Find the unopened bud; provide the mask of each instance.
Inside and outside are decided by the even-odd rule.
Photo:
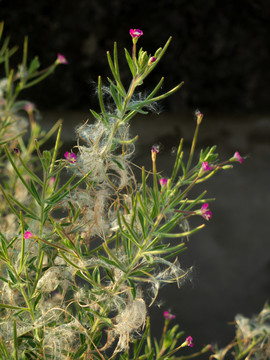
[[[198,110],[196,110],[195,115],[196,115],[197,125],[201,125],[200,124],[202,120],[204,115]]]
[[[148,62],[148,65],[150,65],[156,61],[156,58],[154,56],[150,58]]]

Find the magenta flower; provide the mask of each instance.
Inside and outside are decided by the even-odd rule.
[[[137,39],[141,36],[143,35],[143,31],[139,29],[130,29],[130,34],[133,39]]]
[[[193,342],[193,338],[190,336],[189,336],[186,338],[187,346],[192,347],[194,346]]]
[[[26,239],[34,237],[34,234],[29,231],[26,231],[24,234],[24,239]]]
[[[159,182],[162,187],[166,185],[168,181],[169,180],[165,178],[161,178],[159,181]]]
[[[212,216],[212,212],[208,209],[208,203],[205,203],[201,208],[201,214],[204,218],[204,219],[208,221]]]
[[[69,163],[76,163],[77,159],[77,157],[75,153],[71,152],[69,152],[67,151],[64,155],[64,156]]]
[[[164,311],[163,316],[164,314],[165,319],[170,320],[174,319],[176,316],[177,315],[172,314],[168,311]]]
[[[213,166],[209,165],[207,161],[202,163],[202,167],[203,171],[209,171],[213,169]]]
[[[59,53],[57,54],[57,58],[56,62],[59,64],[68,64],[68,62],[65,56]]]
[[[234,158],[229,159],[232,161],[237,161],[242,164],[243,160],[243,159],[240,155],[238,151],[236,151],[233,157]]]

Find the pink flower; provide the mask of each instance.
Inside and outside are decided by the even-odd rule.
[[[205,203],[201,208],[201,214],[204,218],[205,219],[208,221],[212,216],[212,212],[208,209],[208,203]]]
[[[170,320],[174,319],[176,317],[173,313],[172,315],[169,311],[164,311],[163,316],[164,314],[165,319]]]
[[[34,237],[34,233],[33,235],[30,231],[26,231],[24,234],[24,239],[26,239]]]
[[[189,336],[186,338],[187,346],[192,347],[194,346],[193,342],[193,338],[190,336]]]
[[[232,161],[237,161],[242,164],[243,160],[243,159],[240,155],[238,151],[236,151],[233,157],[234,158],[229,159]]]
[[[71,152],[69,152],[67,151],[64,155],[64,156],[69,163],[76,163],[77,159],[77,157],[75,153]]]
[[[202,167],[203,171],[209,171],[213,169],[213,166],[209,165],[207,161],[202,163]]]
[[[165,178],[161,178],[159,181],[159,182],[162,187],[166,185],[168,181],[169,180]]]
[[[133,39],[137,39],[141,36],[143,35],[143,31],[138,29],[130,29],[130,34]]]
[[[59,53],[57,54],[57,58],[56,62],[59,64],[68,64],[68,62],[65,56]]]

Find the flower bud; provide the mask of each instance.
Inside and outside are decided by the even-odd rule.
[[[150,65],[156,61],[156,58],[154,56],[152,57],[148,60],[148,65]]]
[[[16,155],[19,156],[20,154],[20,150],[18,148],[14,148],[13,150]]]

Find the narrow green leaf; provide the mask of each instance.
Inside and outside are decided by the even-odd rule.
[[[145,220],[142,213],[140,209],[137,210],[137,215],[141,226],[142,232],[144,236],[145,239],[147,235],[146,225],[145,224]]]
[[[136,194],[136,195],[138,198],[138,200],[140,204],[140,206],[142,210],[143,215],[146,219],[148,223],[152,226],[154,226],[154,222],[151,217],[151,215],[149,215],[149,208],[148,210],[147,205],[144,205],[142,201],[141,197],[139,193]]]
[[[27,215],[28,213],[28,217],[29,217],[35,220],[39,220],[39,217],[34,213],[27,207],[25,206],[21,203],[15,198],[10,194],[7,194],[7,195],[11,200],[12,201],[23,210],[24,210]]]
[[[141,349],[145,342],[147,336],[148,336],[150,329],[150,319],[151,318],[147,317],[146,326],[144,333],[140,340],[139,344],[137,345],[136,350],[134,348],[134,351],[133,360],[137,360],[140,354]]]
[[[187,248],[186,246],[182,248],[179,247],[179,249],[170,254],[163,257],[165,259],[169,259],[169,258],[177,256],[178,254],[188,249]]]
[[[125,53],[126,59],[128,63],[130,70],[133,76],[134,78],[136,74],[134,66],[133,61],[127,49],[125,49]]]
[[[123,265],[119,260],[118,257],[114,254],[112,250],[110,249],[109,248],[106,243],[103,243],[103,247],[107,254],[112,260],[113,258],[113,261],[108,259],[108,258],[103,257],[104,261],[109,260],[107,261],[112,261],[114,265],[115,266],[120,269],[124,272],[125,272],[125,268],[124,270]]]
[[[62,123],[60,123],[59,126],[57,134],[55,143],[54,150],[51,163],[50,166],[49,174],[51,174],[54,168],[56,160],[58,149],[59,149],[60,139],[62,128]]]
[[[29,75],[32,75],[32,73],[36,72],[40,66],[39,58],[36,55],[30,63],[28,70]]]
[[[3,355],[3,359],[10,360],[10,358],[8,354],[8,352],[5,346],[2,338],[0,338],[0,355]]]
[[[10,309],[17,310],[28,311],[29,309],[27,308],[16,306],[6,304],[2,303],[0,303],[0,307]]]
[[[1,251],[3,255],[5,258],[5,259],[9,259],[7,248],[5,242],[3,238],[1,236]]]
[[[36,188],[32,180],[30,180],[30,187],[32,191],[32,193],[39,204],[41,204],[41,202],[40,197]]]
[[[20,155],[19,158],[19,159],[25,170],[28,172],[32,179],[42,186],[43,186],[43,182],[28,168],[21,157]]]
[[[99,121],[103,122],[103,120],[102,116],[95,112],[94,110],[90,109],[90,111],[95,118]]]
[[[122,269],[123,268],[118,266],[120,265],[116,262],[101,255],[98,256],[103,260],[103,261],[109,265],[110,265],[109,269],[110,267],[111,269],[111,265],[115,267],[120,269],[121,271]]]
[[[119,111],[121,110],[121,103],[119,101],[117,94],[113,85],[112,84],[111,80],[108,78],[109,83],[110,81],[110,92],[116,106]]]
[[[17,333],[16,320],[14,320],[13,325],[13,331],[14,347],[14,356],[15,360],[18,360],[18,348]]]
[[[156,93],[160,88],[162,85],[164,81],[164,77],[162,77],[158,84],[156,86],[151,93],[147,96],[146,100],[150,100]]]
[[[130,290],[134,301],[136,299],[136,295],[137,293],[135,283],[129,278],[127,278],[128,281],[130,285],[131,289]]]
[[[7,271],[9,275],[9,277],[12,283],[15,285],[19,282],[18,281],[17,279],[12,272],[8,269],[7,270]]]
[[[75,353],[73,356],[73,359],[77,359],[81,358],[82,355],[86,352],[87,348],[87,344],[84,343],[84,345],[83,343]]]
[[[21,249],[20,264],[18,274],[19,276],[23,268],[23,266],[25,259],[25,244],[24,231],[24,227],[22,214],[20,211],[21,228]]]
[[[141,103],[142,105],[146,105],[151,103],[154,102],[162,100],[171,95],[178,90],[179,90],[184,84],[183,80],[181,83],[176,86],[172,89],[165,93],[159,96],[150,98],[149,100],[146,100]]]
[[[2,141],[0,141],[0,145],[5,145],[14,140],[20,137],[26,133],[28,131],[24,131],[20,133]]]
[[[158,233],[156,233],[156,237],[157,236],[160,238],[174,238],[185,237],[191,235],[191,234],[200,230],[206,225],[204,224],[201,225],[192,230],[181,232],[183,233],[162,233],[158,231]]]
[[[61,194],[61,193],[69,184],[76,176],[75,174],[69,179],[67,183],[52,196],[44,201],[49,204],[53,204],[59,201],[81,184],[91,173],[92,171],[91,169],[87,174],[82,177],[78,182],[73,185],[72,185],[70,189],[66,191]]]
[[[138,113],[134,110],[129,112],[128,113],[124,118],[123,117],[122,123],[126,123],[128,121],[132,119],[130,118],[132,118]]]
[[[115,90],[118,95],[119,99],[118,99],[120,103],[120,94],[124,99],[126,96],[126,92],[121,89],[121,87],[117,86],[119,85],[114,84],[112,80],[109,77],[107,78],[110,83],[110,84]]]
[[[121,170],[125,170],[121,163],[114,158],[112,156],[111,159]]]
[[[136,234],[135,230],[128,224],[123,215],[122,216],[122,220],[125,226],[125,227],[129,233],[130,234],[129,238],[137,247],[141,248],[140,239],[138,235],[139,234]]]
[[[41,205],[41,203],[39,197],[40,196],[36,196],[36,193],[32,191],[32,188],[28,186],[26,182],[18,170],[8,150],[6,146],[4,146],[5,151],[8,158],[13,168],[27,190],[31,193],[34,198],[35,198],[39,205]]]
[[[98,79],[98,94],[99,102],[101,110],[103,117],[101,119],[105,126],[108,126],[109,124],[107,117],[106,109],[105,108],[102,93],[102,85],[101,76],[99,76]]]

